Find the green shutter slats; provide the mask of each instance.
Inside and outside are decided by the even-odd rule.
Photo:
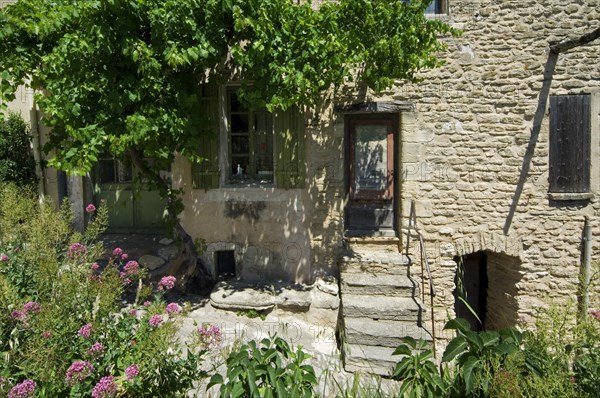
[[[286,189],[303,188],[305,184],[305,167],[304,156],[305,126],[303,113],[296,106],[285,111],[279,111],[274,114],[275,146],[276,153],[274,165],[275,171],[275,179],[276,187]]]
[[[550,123],[549,146],[549,191],[557,193],[583,193],[590,191],[591,131],[591,108],[590,95],[560,95],[550,97]]]
[[[200,102],[201,111],[206,117],[206,128],[203,128],[198,148],[198,155],[204,159],[201,163],[193,165],[193,187],[196,189],[213,189],[219,187],[219,146],[218,135],[219,127],[218,96],[212,96],[210,97],[201,97]]]

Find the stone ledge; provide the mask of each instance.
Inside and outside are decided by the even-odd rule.
[[[579,201],[588,200],[594,198],[594,194],[590,192],[588,193],[548,193],[548,198],[552,200],[559,201]]]

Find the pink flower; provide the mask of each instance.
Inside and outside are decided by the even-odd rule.
[[[2,262],[6,262],[10,259],[9,258],[6,254],[2,253],[1,255],[0,253],[0,261]]]
[[[177,277],[171,276],[164,276],[166,277],[162,277],[158,285],[158,289],[161,290],[167,290],[171,289],[175,286],[176,278]]]
[[[144,300],[143,306],[146,307],[151,305],[152,303],[151,301],[147,300],[145,302]]]
[[[96,357],[102,355],[104,348],[103,344],[99,342],[95,342],[88,351],[88,354],[93,357]]]
[[[133,308],[132,308],[128,310],[128,314],[135,317],[137,314],[137,309]]]
[[[151,327],[157,327],[161,324],[162,320],[162,319],[161,315],[154,315],[149,319],[149,323]]]
[[[139,366],[136,364],[132,364],[132,365],[125,369],[125,374],[128,380],[131,380],[136,377],[139,373]]]
[[[128,258],[128,254],[127,253],[123,253],[121,256],[122,261],[123,260],[126,260]]]
[[[82,257],[87,253],[87,249],[86,246],[85,246],[80,243],[73,243],[69,248],[67,254],[68,258],[72,260],[77,259]]]
[[[127,262],[123,269],[129,275],[133,275],[138,273],[139,271],[139,263],[136,261],[132,260]]]
[[[97,271],[100,267],[98,263],[94,262],[95,263],[92,263],[91,267],[92,271]]]
[[[39,313],[41,310],[41,306],[40,304],[36,302],[30,301],[24,305],[23,310],[28,313]]]
[[[198,334],[201,348],[206,349],[210,349],[216,347],[222,343],[223,339],[221,329],[217,325],[213,325],[203,324],[202,326],[198,327],[196,331]]]
[[[27,312],[23,310],[15,310],[11,312],[11,318],[16,321],[25,321],[27,317]]]
[[[92,205],[91,203],[86,206],[85,211],[88,213],[92,213],[96,211],[96,208],[93,203]]]
[[[79,331],[78,332],[78,336],[87,339],[90,337],[92,330],[92,325],[93,324],[89,323],[81,327]]]
[[[9,392],[7,398],[33,398],[36,386],[37,386],[35,382],[31,380],[27,379],[21,383],[14,386]]]
[[[86,361],[76,361],[71,364],[66,373],[66,383],[69,385],[73,385],[79,382],[83,381],[93,373],[94,369],[93,365]]]
[[[181,307],[176,303],[173,302],[173,303],[168,304],[166,307],[166,311],[169,315],[178,313],[181,311]]]
[[[50,338],[52,334],[51,331],[47,330],[42,333],[42,337],[46,339]]]
[[[117,385],[115,381],[113,376],[105,376],[95,385],[92,391],[92,398],[107,398],[115,396],[117,392]]]
[[[595,317],[596,320],[600,321],[600,311],[598,310],[592,310],[588,313],[594,317]]]
[[[114,249],[112,253],[114,257],[115,256],[121,256],[123,252],[122,249],[117,247],[117,248]]]

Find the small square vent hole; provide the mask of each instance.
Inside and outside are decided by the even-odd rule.
[[[216,251],[216,258],[217,272],[219,276],[232,277],[236,274],[235,254],[234,250],[225,250],[221,251]]]

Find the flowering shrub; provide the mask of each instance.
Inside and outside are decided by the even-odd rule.
[[[146,273],[136,261],[128,261],[128,256],[119,248],[115,249],[106,267],[95,261],[101,257],[105,249],[93,242],[106,224],[107,214],[105,206],[96,207],[88,229],[83,234],[70,230],[71,218],[70,207],[66,206],[57,214],[49,204],[39,205],[33,195],[28,202],[15,188],[2,186],[0,191],[0,253],[5,254],[0,263],[0,380],[0,395],[13,398],[72,397],[105,397],[128,396],[136,397],[183,396],[204,374],[201,369],[202,351],[190,352],[173,338],[179,326],[182,309],[177,303],[166,304],[163,295],[176,284],[175,276],[164,277],[151,300],[146,299],[153,289],[144,287],[138,291],[136,301],[124,308],[120,300],[131,281],[143,279]],[[149,301],[141,306],[137,300]]]
[[[220,347],[223,342],[223,336],[220,328],[216,325],[207,324],[206,323],[197,328],[193,336],[194,342],[197,346],[204,350],[214,350]]]
[[[174,276],[164,276],[166,277],[162,277],[158,285],[158,289],[161,290],[168,290],[172,289],[175,285],[176,279]]]
[[[21,383],[16,385],[10,390],[8,394],[8,398],[33,398],[35,390],[37,386],[35,382],[31,380],[26,380]]]

